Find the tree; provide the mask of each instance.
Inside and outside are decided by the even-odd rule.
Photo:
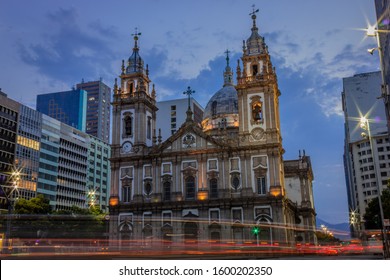
[[[12,221],[12,229],[13,231],[12,236],[24,238],[41,238],[46,237],[49,229],[50,228],[49,215],[51,212],[51,207],[48,199],[46,199],[43,195],[39,195],[36,197],[28,200],[23,198],[17,200],[14,206],[13,214],[17,214]]]
[[[379,201],[378,198],[375,198],[371,200],[366,208],[366,211],[364,216],[365,224],[365,228],[368,229],[378,229],[382,228],[382,221],[380,215]],[[381,197],[384,219],[389,219],[390,217],[390,191],[389,180],[387,188],[382,191],[382,193]]]
[[[43,194],[36,197],[28,200],[23,198],[17,200],[14,207],[14,213],[17,214],[47,214],[51,213],[51,207],[48,199],[44,198]]]

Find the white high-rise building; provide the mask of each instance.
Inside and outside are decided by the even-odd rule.
[[[390,174],[390,149],[389,140],[387,132],[386,117],[383,102],[377,98],[380,94],[381,76],[380,71],[360,74],[343,79],[343,89],[342,96],[343,108],[345,119],[345,130],[344,165],[345,169],[348,200],[350,215],[354,215],[359,217],[353,224],[352,232],[359,229],[364,229],[363,218],[366,208],[371,200],[378,196],[378,186],[381,192],[386,187]],[[368,120],[368,130],[363,130],[360,125],[362,116]]]

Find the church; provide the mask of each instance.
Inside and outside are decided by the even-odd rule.
[[[207,104],[202,122],[194,122],[190,105],[187,110],[186,121],[168,140],[162,141],[161,132],[156,125],[156,89],[149,76],[149,69],[141,57],[138,42],[140,34],[134,34],[133,52],[127,62],[122,61],[121,73],[115,81],[112,106],[113,110],[111,168],[111,182],[109,226],[109,242],[119,242],[130,248],[131,244],[152,241],[159,242],[172,242],[176,244],[197,243],[261,244],[293,246],[300,243],[315,244],[315,210],[313,196],[313,175],[310,158],[303,151],[296,160],[284,160],[279,111],[279,91],[277,78],[264,37],[260,36],[256,21],[256,10],[251,14],[252,24],[249,38],[243,41],[243,52],[236,68],[236,84],[233,80],[233,71],[230,66],[229,53],[226,52],[226,67],[223,74],[223,87],[213,95]],[[189,86],[185,92],[190,99],[193,91]]]

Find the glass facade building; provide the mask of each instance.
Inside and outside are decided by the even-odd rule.
[[[87,100],[86,123],[86,131],[87,133],[96,137],[106,143],[109,143],[110,131],[110,103],[111,89],[105,84],[100,79],[99,81],[83,82],[77,85],[77,89],[82,89],[87,91]]]
[[[86,126],[87,91],[80,89],[74,89],[70,91],[60,92],[44,94],[37,95],[37,111],[38,111],[60,121],[77,129],[85,132]]]

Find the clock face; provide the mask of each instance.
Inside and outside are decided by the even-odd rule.
[[[130,142],[125,142],[122,146],[122,148],[123,152],[128,153],[131,151],[132,146]]]

